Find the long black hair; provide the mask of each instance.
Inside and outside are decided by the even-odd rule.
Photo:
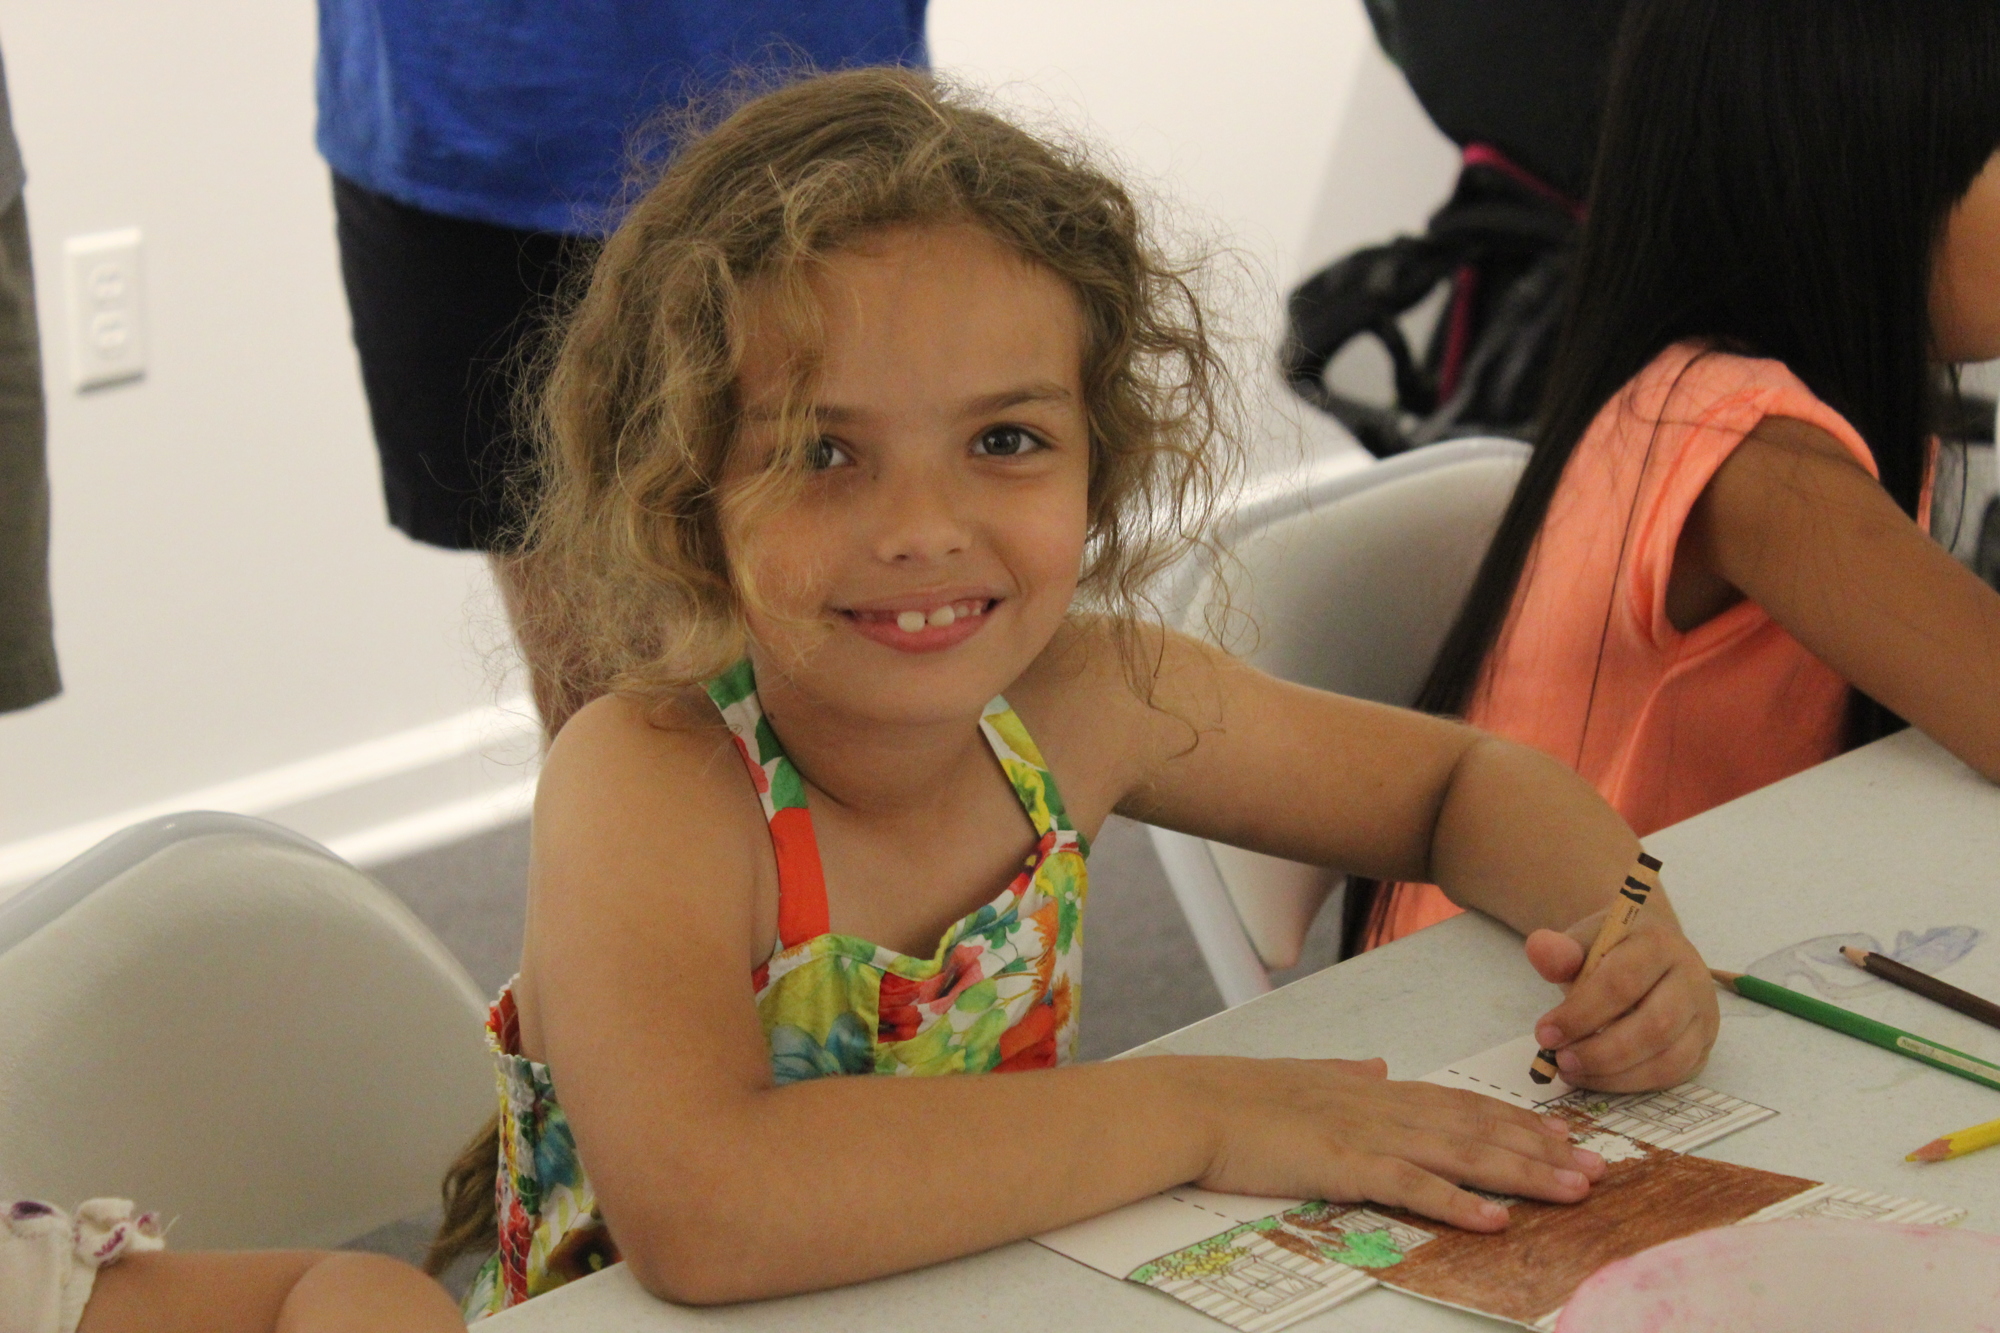
[[[1777,359],[1855,427],[1872,451],[1884,489],[1914,518],[1926,472],[1929,440],[1942,407],[1941,374],[1933,365],[1929,304],[1931,262],[1949,212],[2000,145],[2000,3],[1995,0],[1635,0],[1626,13],[1615,54],[1576,269],[1531,459],[1416,704],[1431,713],[1460,714],[1468,708],[1570,456],[1603,405],[1669,345],[1690,339],[1722,351]],[[1849,739],[1868,740],[1897,724],[1857,692]],[[1346,912],[1351,933],[1381,907],[1362,893]]]

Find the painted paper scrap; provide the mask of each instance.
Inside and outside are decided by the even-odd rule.
[[[1510,1226],[1499,1234],[1470,1233],[1382,1206],[1260,1198],[1182,1187],[1037,1238],[1043,1245],[1111,1276],[1151,1288],[1246,1333],[1274,1333],[1377,1285],[1532,1328],[1549,1329],[1571,1292],[1599,1267],[1669,1240],[1719,1226],[1822,1217],[1947,1225],[1964,1217],[1965,1210],[1852,1189],[1688,1155],[1690,1151],[1776,1114],[1770,1109],[1692,1083],[1649,1094],[1604,1094],[1555,1083],[1535,1086],[1527,1076],[1535,1041],[1524,1037],[1426,1075],[1427,1081],[1471,1090],[1569,1120],[1576,1140],[1606,1158],[1607,1173],[1580,1204],[1563,1205],[1485,1194],[1510,1209]]]

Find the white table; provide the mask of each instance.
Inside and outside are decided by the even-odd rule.
[[[1898,931],[1967,924],[1989,933],[1945,975],[1965,989],[2000,994],[2000,793],[1918,733],[1908,731],[1671,828],[1649,839],[1689,933],[1713,965],[1735,970],[1799,940],[1862,931],[1893,947]],[[1781,1115],[1702,1150],[1706,1155],[1819,1180],[1968,1207],[1967,1227],[2000,1232],[2000,1148],[1934,1167],[1903,1163],[1903,1153],[1932,1137],[2000,1116],[2000,1094],[1740,999],[1723,996],[1723,1032],[1702,1083],[1776,1109]],[[1145,1050],[1266,1056],[1388,1056],[1393,1076],[1408,1078],[1525,1033],[1556,996],[1522,960],[1517,936],[1471,913],[1165,1037]],[[689,1310],[654,1301],[619,1267],[540,1298],[484,1324],[496,1333],[657,1333],[685,1329],[807,1329],[1182,1330],[1212,1333],[1223,1326],[1159,1294],[1100,1275],[1026,1241],[929,1269],[833,1291],[734,1307]],[[2000,1033],[1901,991],[1882,986],[1844,1000],[1850,1007],[1983,1057],[2000,1061]],[[1502,1328],[1493,1322],[1378,1288],[1298,1326],[1310,1330]]]

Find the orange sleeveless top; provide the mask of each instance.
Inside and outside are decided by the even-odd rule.
[[[1583,775],[1641,836],[1803,770],[1840,752],[1849,685],[1748,599],[1684,634],[1666,616],[1666,595],[1680,534],[1693,506],[1724,461],[1766,416],[1790,417],[1815,425],[1840,441],[1871,476],[1879,475],[1868,445],[1844,418],[1813,395],[1783,364],[1679,345],[1668,348],[1599,411],[1565,470],[1467,714],[1472,724],[1548,753]],[[1396,884],[1369,948],[1445,919],[1462,911],[1432,885]],[[1930,491],[1927,479],[1918,521],[1927,526]]]

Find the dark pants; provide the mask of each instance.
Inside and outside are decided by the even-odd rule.
[[[535,386],[530,368],[566,277],[594,259],[597,245],[592,239],[513,229],[433,214],[368,190],[336,174],[333,183],[341,264],[381,468],[389,521],[412,538],[449,549],[507,550],[515,542],[532,495],[531,449],[525,410]]]
[[[49,506],[45,449],[46,421],[25,207],[19,195],[0,211],[0,712],[29,707],[61,691],[53,640],[48,574]]]

